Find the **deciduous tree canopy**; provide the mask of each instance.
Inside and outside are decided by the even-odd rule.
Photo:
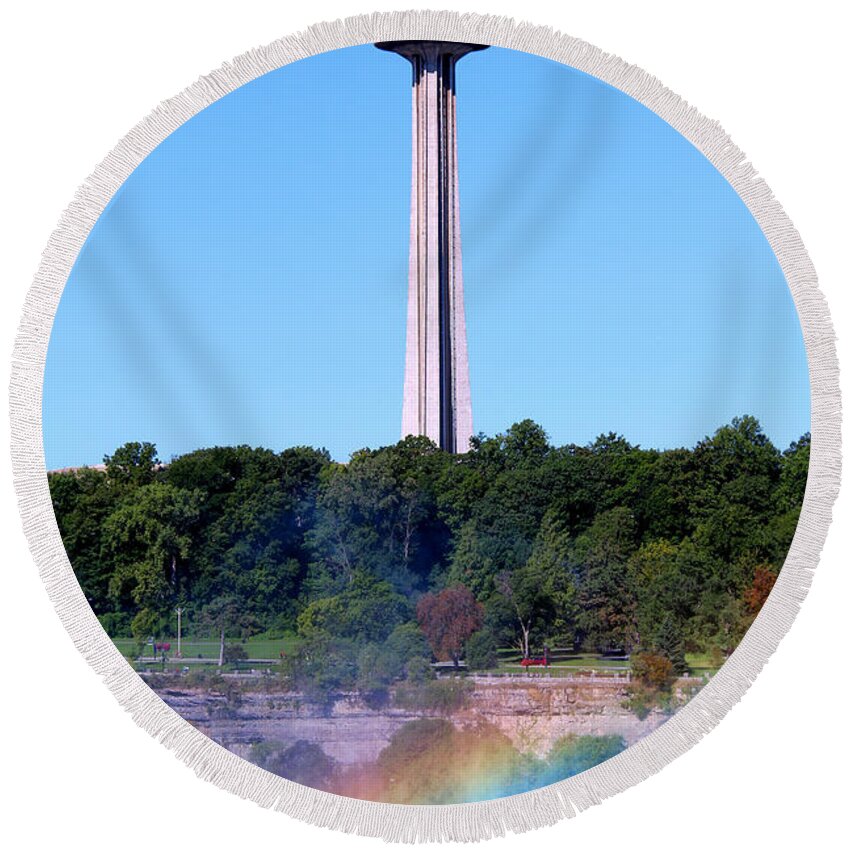
[[[753,416],[734,419],[691,449],[645,450],[616,434],[603,435],[589,445],[552,446],[540,425],[524,420],[496,437],[477,436],[467,455],[446,455],[425,438],[411,438],[382,449],[357,451],[347,464],[334,463],[325,451],[300,446],[279,452],[245,446],[202,449],[161,464],[151,443],[129,443],[105,458],[105,472],[87,468],[48,474],[59,529],[81,587],[112,636],[170,634],[174,606],[182,606],[187,628],[232,636],[256,632],[292,632],[337,657],[336,679],[358,676],[378,687],[386,664],[403,672],[407,653],[420,661],[424,652],[458,662],[470,637],[483,627],[487,635],[473,642],[478,658],[492,657],[493,646],[517,646],[526,655],[550,646],[660,653],[680,670],[683,650],[724,653],[733,648],[767,597],[791,541],[805,490],[810,444],[807,434],[783,451],[774,447]],[[299,663],[306,670],[317,656],[307,652]]]

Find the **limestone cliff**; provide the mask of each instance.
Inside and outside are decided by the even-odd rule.
[[[387,745],[392,734],[405,723],[435,713],[391,707],[372,709],[356,694],[343,694],[321,712],[299,694],[265,692],[248,689],[235,696],[177,686],[156,688],[161,698],[191,724],[232,751],[246,756],[252,744],[271,740],[286,746],[302,740],[320,745],[326,754],[343,765],[372,762]],[[658,727],[668,716],[655,709],[643,721],[621,706],[628,686],[622,679],[606,678],[476,680],[467,707],[447,718],[458,726],[484,721],[497,726],[521,751],[544,755],[558,738],[567,735],[619,735],[630,745]]]

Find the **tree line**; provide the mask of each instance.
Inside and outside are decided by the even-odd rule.
[[[410,661],[468,657],[478,667],[494,663],[496,648],[510,646],[526,657],[548,647],[661,654],[681,669],[685,650],[723,657],[736,645],[765,600],[791,543],[804,495],[811,443],[807,434],[783,451],[773,445],[754,417],[735,418],[691,449],[646,450],[611,432],[586,445],[553,446],[541,426],[527,419],[492,437],[478,435],[465,455],[445,454],[425,437],[410,437],[389,447],[356,451],[347,464],[333,462],[326,451],[301,446],[278,452],[245,446],[200,449],[161,464],[151,443],[128,443],[104,458],[105,471],[85,468],[48,474],[58,527],[81,587],[107,632],[114,637],[172,635],[177,605],[193,630],[236,637],[295,634],[302,638],[292,663],[293,674],[340,684],[357,677],[405,677]]]

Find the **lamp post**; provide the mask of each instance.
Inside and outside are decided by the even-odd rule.
[[[182,648],[181,644],[182,632],[181,634],[183,608],[178,606],[176,610],[177,618],[177,645],[176,658],[182,658]]]

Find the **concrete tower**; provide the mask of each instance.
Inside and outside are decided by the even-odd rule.
[[[402,435],[426,435],[447,452],[466,452],[473,432],[462,275],[457,158],[455,69],[457,61],[470,52],[486,49],[483,45],[437,41],[398,41],[377,43],[378,48],[402,55],[412,64],[412,172],[408,304]]]

